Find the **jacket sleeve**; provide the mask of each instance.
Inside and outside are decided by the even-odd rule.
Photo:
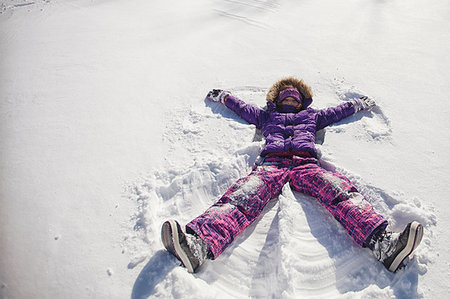
[[[338,122],[355,113],[354,105],[350,102],[346,102],[342,104],[335,107],[333,107],[321,110],[317,112],[317,130],[322,129],[333,123]]]
[[[225,104],[228,108],[236,113],[240,117],[244,120],[251,124],[255,125],[259,129],[261,130],[264,119],[266,113],[263,109],[250,105],[239,99],[233,96],[229,96],[226,101]]]

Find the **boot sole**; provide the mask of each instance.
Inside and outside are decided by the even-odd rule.
[[[163,224],[162,231],[162,241],[166,249],[180,260],[187,269],[189,273],[194,273],[193,267],[188,257],[181,247],[179,234],[180,236],[179,227],[175,220],[168,220]]]
[[[423,227],[420,223],[413,221],[410,226],[407,244],[404,249],[400,252],[389,267],[389,271],[396,272],[403,261],[412,254],[415,249],[417,248],[421,241],[423,236]]]

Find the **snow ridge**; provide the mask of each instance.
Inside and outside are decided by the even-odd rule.
[[[30,9],[29,10],[38,8],[42,10],[43,10],[44,5],[45,5],[49,4],[51,0],[40,0],[36,1],[26,0],[4,0],[0,5],[0,14],[4,13],[8,11],[12,11],[16,9],[26,8]]]

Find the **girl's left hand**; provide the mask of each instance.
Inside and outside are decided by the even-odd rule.
[[[366,96],[364,96],[358,99],[352,100],[353,105],[355,109],[355,112],[358,112],[362,110],[369,110],[374,107],[376,106],[376,102],[372,99],[371,99]]]
[[[362,108],[365,110],[369,109],[376,106],[376,102],[372,99],[371,99],[366,96],[364,96],[360,98],[360,99],[362,103]]]

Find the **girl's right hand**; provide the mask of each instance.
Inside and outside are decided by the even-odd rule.
[[[214,89],[207,93],[206,99],[207,99],[214,102],[219,102],[224,104],[226,100],[231,94],[230,92],[219,89]]]

